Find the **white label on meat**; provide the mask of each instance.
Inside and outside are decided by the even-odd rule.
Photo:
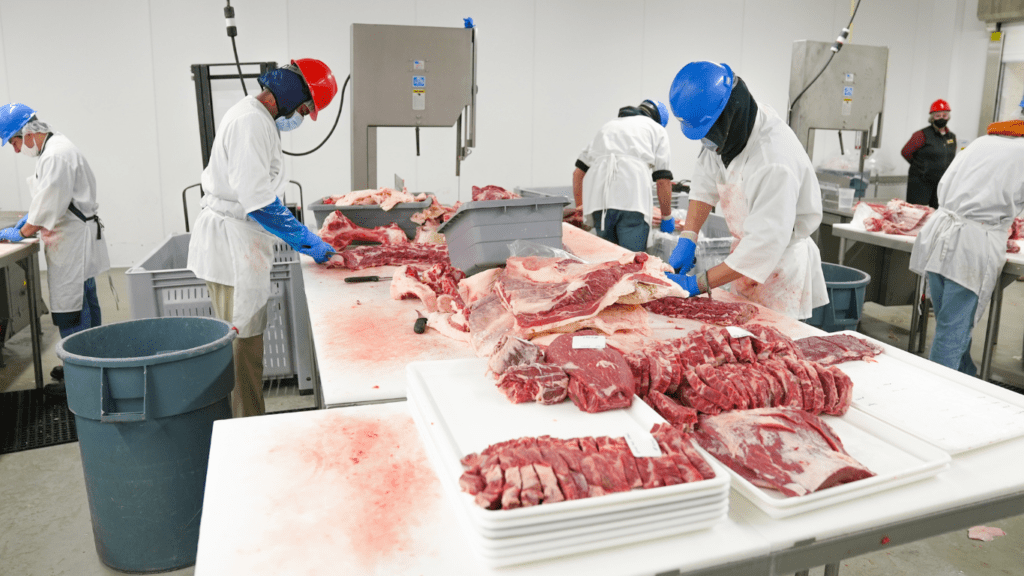
[[[727,326],[726,328],[731,338],[751,337],[757,339],[757,336],[756,336],[750,332],[738,327],[734,326]]]
[[[583,336],[573,336],[572,347],[575,349],[602,349],[606,347],[606,337],[602,335],[587,335]]]
[[[656,457],[663,456],[657,441],[651,434],[644,432],[627,432],[624,436],[627,443],[634,457]]]

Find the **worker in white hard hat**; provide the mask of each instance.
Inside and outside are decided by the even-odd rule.
[[[692,61],[679,71],[671,86],[670,103],[686,137],[703,143],[690,186],[689,202],[684,231],[668,262],[681,273],[668,275],[692,295],[707,292],[716,287],[731,283],[732,292],[795,319],[810,318],[813,309],[829,303],[819,251],[810,236],[818,227],[822,218],[821,194],[813,166],[795,134],[772,109],[754,100],[743,81],[725,64]],[[693,268],[698,231],[715,205],[720,206],[734,240],[732,251],[725,261],[695,277],[683,275]]]
[[[1021,114],[1011,120],[989,124],[986,135],[976,139],[954,158],[939,182],[937,190],[938,208],[928,219],[915,239],[909,266],[911,271],[927,276],[930,295],[935,311],[936,328],[929,356],[932,361],[972,376],[978,373],[970,354],[972,329],[983,314],[1006,261],[1007,241],[1011,225],[1024,208],[1024,100],[1021,100]]]
[[[239,333],[234,342],[235,387],[231,395],[232,411],[235,417],[265,414],[265,404],[262,392],[264,341],[275,243],[281,238],[297,251],[312,257],[318,262],[325,262],[333,251],[330,246],[302,224],[288,211],[279,198],[288,181],[285,173],[280,132],[296,129],[307,115],[315,121],[319,112],[328,106],[337,92],[337,84],[331,71],[323,62],[313,59],[299,59],[259,77],[262,92],[244,98],[229,109],[222,119],[214,140],[208,165],[202,173],[201,183],[205,194],[190,242],[187,268],[207,283],[216,316],[233,324]]]
[[[645,100],[638,106],[621,107],[617,118],[604,124],[576,161],[573,179],[574,199],[583,216],[592,215],[596,235],[636,253],[646,249],[652,223],[653,209],[651,182],[656,183],[661,218],[660,229],[666,232],[674,231],[674,221],[671,215],[671,195],[670,146],[665,128],[669,113],[666,104],[653,100]]]
[[[35,110],[23,104],[12,103],[0,108],[0,146],[10,143],[16,153],[36,158],[35,172],[26,179],[32,196],[29,211],[15,227],[0,230],[0,239],[15,242],[39,233],[45,249],[51,316],[62,338],[101,324],[102,319],[94,278],[111,267],[98,213],[96,179],[84,155],[69,139],[38,118]],[[57,366],[50,373],[55,380],[63,380],[63,367]]]

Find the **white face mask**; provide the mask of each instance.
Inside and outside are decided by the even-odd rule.
[[[280,131],[285,132],[293,130],[297,128],[302,124],[303,116],[297,111],[288,117],[279,117],[274,121]]]
[[[23,135],[22,140],[21,153],[29,157],[37,157],[39,154],[39,149],[33,146],[29,146],[29,140]]]

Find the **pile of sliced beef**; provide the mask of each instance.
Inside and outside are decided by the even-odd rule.
[[[878,355],[884,351],[881,347],[865,340],[851,335],[839,334],[833,334],[825,336],[813,336],[796,340],[795,345],[804,359],[816,362],[823,365],[829,366],[849,361],[866,360]]]
[[[776,490],[787,496],[800,496],[842,484],[870,477],[876,475],[849,455],[835,432],[819,417],[794,408],[778,407],[729,412],[717,415],[702,415],[697,430],[694,435],[700,445],[717,459],[756,486]]]
[[[624,438],[592,437],[560,439],[547,436],[520,438],[491,445],[480,452],[467,455],[462,460],[464,471],[459,481],[463,491],[473,495],[477,505],[490,510],[509,509],[574,500],[639,489],[647,489],[699,481],[715,477],[714,471],[695,448],[691,438],[668,425],[656,424],[650,432],[658,442],[662,455],[658,457],[635,457]]]
[[[723,326],[735,326],[747,323],[757,315],[759,309],[753,304],[737,302],[727,302],[705,298],[690,298],[668,297],[649,302],[642,305],[651,312],[675,318],[695,320],[708,324]]]

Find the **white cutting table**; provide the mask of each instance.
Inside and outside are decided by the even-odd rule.
[[[11,264],[16,264],[24,269],[28,303],[30,339],[32,348],[33,363],[36,388],[43,388],[42,350],[41,343],[41,328],[38,308],[39,292],[41,284],[38,257],[40,250],[40,244],[38,238],[31,238],[16,243],[0,242],[0,268],[5,267]],[[5,344],[0,340],[0,348]]]
[[[1004,288],[1016,279],[1024,274],[1024,253],[1008,254],[1000,279],[991,297],[989,316],[983,348],[983,355],[979,371],[979,377],[987,381],[991,374],[992,349],[995,344],[1000,324],[1001,308]],[[861,242],[889,249],[910,253],[914,245],[915,237],[886,234],[879,232],[869,232],[860,224],[850,223],[846,224],[833,224],[831,233],[840,238],[839,265],[843,264],[847,241]],[[908,350],[921,352],[924,348],[926,326],[919,307],[914,305],[912,311]],[[919,302],[924,292],[924,277],[919,277],[915,302]]]
[[[455,341],[429,328],[423,335],[412,332],[418,310],[425,312],[419,299],[397,301],[390,298],[390,281],[345,283],[346,277],[374,275],[390,278],[397,267],[391,266],[358,270],[330,269],[317,265],[310,257],[302,256],[301,263],[319,377],[320,405],[328,408],[359,404],[395,401],[406,398],[405,364],[411,361],[474,358],[475,354],[469,344]],[[585,261],[600,262],[618,259],[626,250],[570,225],[563,224],[563,244]],[[794,338],[820,333],[817,329],[762,307],[756,321],[774,326]],[[658,338],[676,338],[700,323],[652,316],[652,329]],[[715,290],[714,297],[734,301],[743,300],[721,290]]]

